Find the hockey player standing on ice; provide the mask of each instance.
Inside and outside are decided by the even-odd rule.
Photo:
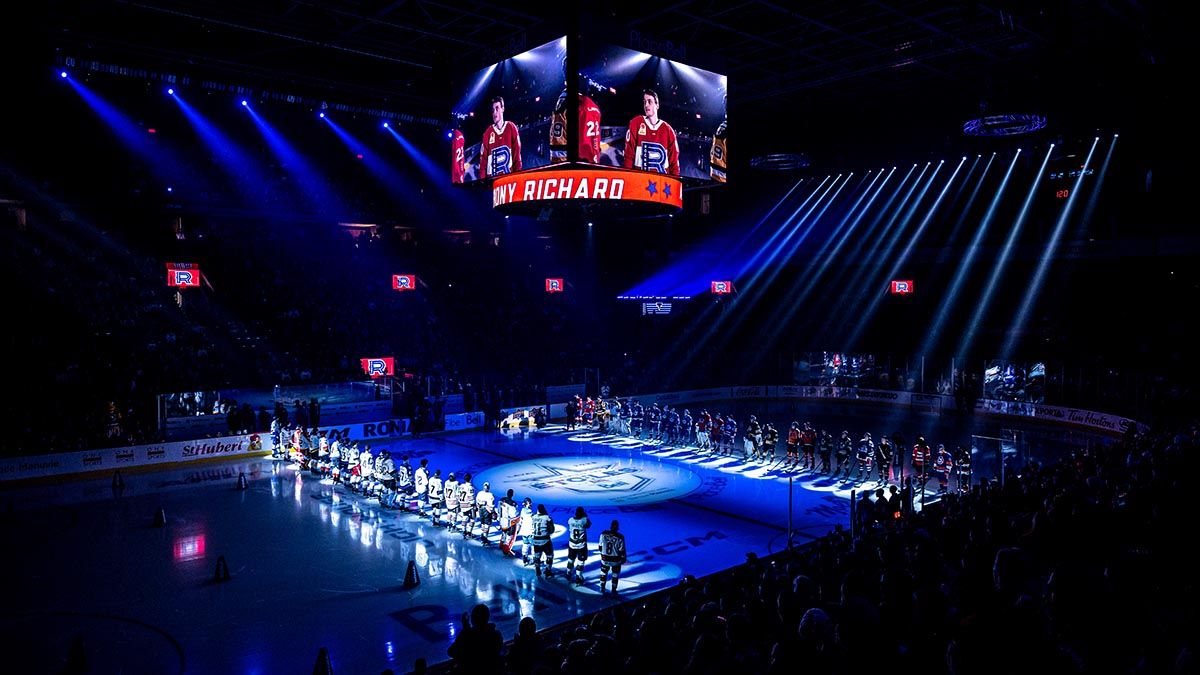
[[[569,541],[568,546],[567,578],[569,582],[573,580],[578,585],[584,585],[583,568],[588,555],[588,545],[587,530],[591,525],[590,520],[582,507],[577,507],[574,517],[568,520]],[[575,560],[579,560],[576,566]]]
[[[569,399],[565,406],[566,422],[566,428],[568,431],[576,428],[576,416],[579,406],[576,400],[577,397]]]
[[[475,499],[476,505],[477,517],[480,524],[480,540],[484,546],[489,545],[488,534],[490,527],[495,515],[495,499],[490,490],[490,483],[485,482],[482,488],[477,494]]]
[[[459,517],[463,539],[470,539],[473,529],[474,521],[474,513],[476,505],[475,498],[475,490],[471,480],[471,473],[466,473],[458,489],[458,499],[460,508]]]
[[[818,453],[822,463],[820,471],[825,474],[831,474],[831,462],[834,440],[828,430],[822,429],[819,435],[818,442]]]
[[[853,447],[853,441],[849,434],[848,430],[844,430],[838,442],[837,449],[837,463],[833,475],[835,476],[844,469],[844,478],[848,479],[850,471],[850,458]]]
[[[744,454],[746,459],[752,458],[757,459],[762,445],[762,429],[755,415],[751,415],[747,424],[744,439]]]
[[[871,469],[871,465],[875,452],[875,445],[870,433],[865,433],[863,438],[859,442],[856,456],[857,470],[856,479],[861,482],[870,477]]]
[[[947,450],[943,444],[939,444],[937,453],[934,459],[934,470],[936,471],[939,484],[939,493],[947,493],[950,476],[954,465],[952,454]]]
[[[546,578],[553,578],[553,561],[554,553],[551,539],[554,529],[554,523],[543,504],[538,504],[537,513],[532,518],[532,540],[534,548],[534,565],[537,576],[542,576],[542,555],[546,555],[547,565]]]
[[[661,440],[660,429],[660,424],[662,412],[656,401],[646,414],[646,422],[648,429],[648,433],[651,440]]]
[[[633,117],[628,126],[625,142],[623,164],[624,168],[634,168],[676,176],[680,176],[679,149],[675,131],[668,123],[658,118],[659,106],[659,96],[654,90],[645,89],[642,96],[643,116]]]
[[[893,449],[891,443],[886,435],[882,435],[879,443],[875,449],[876,468],[879,476],[879,483],[886,483],[890,478],[889,474],[892,460]]]
[[[768,461],[774,461],[775,450],[779,439],[779,434],[773,423],[769,422],[764,426],[764,438],[761,459]]]
[[[609,529],[602,532],[599,542],[599,550],[601,557],[601,591],[602,595],[606,593],[605,586],[611,570],[612,576],[612,591],[615,596],[622,566],[626,561],[626,544],[623,534],[619,533],[619,524],[618,520],[613,520]]]
[[[491,109],[493,124],[484,131],[481,148],[480,169],[480,178],[487,178],[522,170],[521,145],[518,129],[514,123],[504,119],[505,105],[503,97],[497,96],[491,100]]]
[[[726,418],[724,429],[723,437],[730,455],[732,456],[738,435],[738,425],[732,414]]]
[[[685,444],[692,444],[695,440],[695,427],[693,417],[689,409],[685,409],[681,418],[681,441]]]
[[[806,468],[810,470],[815,470],[816,466],[815,455],[815,445],[817,438],[816,433],[809,422],[805,422],[800,433],[800,440],[802,461],[801,468]]]
[[[532,563],[533,547],[533,511],[531,498],[527,497],[523,501],[522,507],[519,516],[520,521],[518,534],[522,539],[522,556],[524,565],[528,566]]]
[[[436,469],[432,477],[429,478],[428,485],[428,501],[430,509],[431,521],[434,526],[439,526],[439,517],[443,500],[443,490],[444,488],[440,469]]]
[[[512,548],[514,544],[519,524],[518,511],[518,506],[514,499],[514,489],[508,489],[506,495],[498,502],[499,516],[499,521],[501,532],[501,550],[508,555],[513,555]]]
[[[414,482],[414,499],[418,515],[424,515],[424,510],[427,503],[427,492],[429,481],[428,468],[427,470],[428,459],[422,459],[419,466],[414,473],[413,484]]]
[[[459,491],[458,488],[458,482],[454,473],[450,473],[444,484],[445,510],[445,522],[452,532],[455,528],[459,505],[458,500]]]
[[[411,465],[407,456],[403,456],[401,462],[396,468],[396,488],[398,492],[398,496],[396,502],[400,509],[408,512],[413,492],[413,475]]]

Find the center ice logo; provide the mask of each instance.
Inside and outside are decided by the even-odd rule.
[[[511,487],[519,498],[530,496],[536,503],[543,501],[573,505],[607,505],[651,503],[683,496],[700,486],[701,480],[695,473],[677,465],[665,465],[637,460],[588,457],[569,457],[528,460],[505,465],[485,471],[475,482],[488,481],[499,494]]]

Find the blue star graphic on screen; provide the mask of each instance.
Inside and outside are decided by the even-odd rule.
[[[656,181],[649,181],[646,190],[651,196],[656,195],[658,191]]]
[[[671,194],[671,184],[664,184],[663,191],[664,197],[670,198]]]

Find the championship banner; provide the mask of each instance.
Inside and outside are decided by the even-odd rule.
[[[186,288],[191,287],[199,287],[201,284],[201,272],[198,265],[193,263],[171,263],[166,263],[167,273],[167,283],[168,287]]]
[[[365,374],[374,379],[383,376],[394,376],[394,357],[382,357],[378,358],[365,358],[359,359]]]
[[[392,284],[393,290],[400,291],[411,291],[416,289],[416,276],[411,274],[397,274],[392,276]]]
[[[514,204],[534,202],[576,201],[637,202],[661,205],[682,209],[682,184],[679,178],[664,174],[641,171],[614,169],[580,168],[576,169],[541,170],[500,175],[493,181],[493,208]]]

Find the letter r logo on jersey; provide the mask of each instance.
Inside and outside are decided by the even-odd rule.
[[[509,146],[500,146],[492,149],[489,160],[490,162],[490,168],[489,175],[493,176],[510,173],[512,160],[512,154]]]
[[[665,147],[659,143],[651,142],[642,142],[639,147],[640,153],[639,159],[641,163],[640,168],[648,171],[652,171],[662,173],[667,173],[667,153]]]

